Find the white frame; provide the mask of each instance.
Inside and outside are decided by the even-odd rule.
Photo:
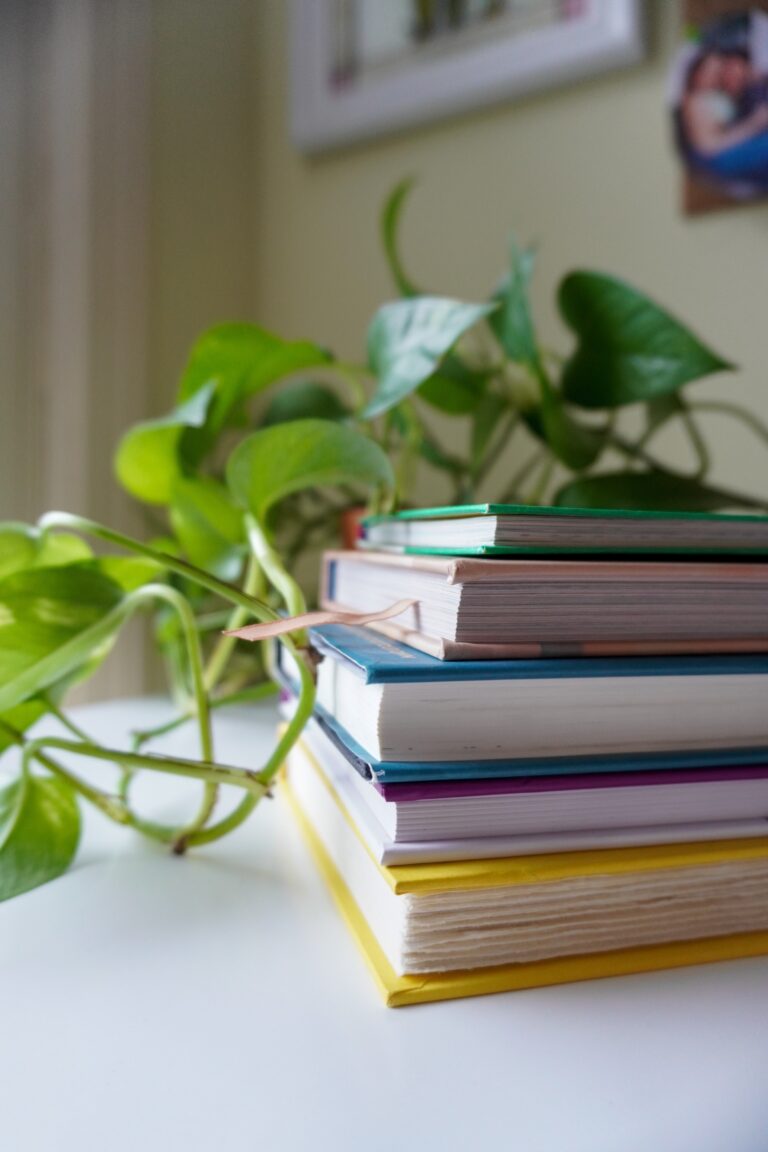
[[[536,29],[522,36],[502,37],[448,55],[415,60],[379,77],[334,93],[328,82],[331,69],[329,22],[331,0],[292,0],[292,137],[299,150],[318,152],[515,97],[641,60],[645,51],[641,0],[591,0],[592,12],[586,21]]]

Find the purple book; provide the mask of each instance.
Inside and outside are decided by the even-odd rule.
[[[396,803],[427,800],[504,795],[520,795],[536,793],[602,789],[622,789],[649,785],[658,786],[768,779],[768,765],[734,765],[725,767],[697,769],[629,772],[618,774],[596,773],[564,776],[419,782],[408,784],[383,784],[376,781],[373,785],[386,801]]]

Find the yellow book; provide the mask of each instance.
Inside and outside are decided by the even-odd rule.
[[[322,872],[390,1007],[695,964],[768,953],[768,839],[741,840],[396,867],[379,866],[306,745],[300,742],[288,758],[284,789]]]

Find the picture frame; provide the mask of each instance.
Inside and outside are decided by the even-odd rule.
[[[442,28],[406,45],[383,65],[350,69],[342,53],[354,52],[354,35],[362,20],[385,19],[392,23],[394,10],[399,8],[402,27],[404,0],[293,0],[291,37],[292,95],[291,125],[293,142],[301,152],[317,153],[525,95],[639,61],[645,53],[642,0],[504,0],[488,1],[494,21],[478,15],[481,4],[469,0],[467,26]],[[435,11],[457,10],[450,0],[434,0]],[[431,10],[431,5],[412,3],[415,11]]]
[[[768,0],[683,0],[680,44],[671,62],[668,80],[668,101],[674,142],[681,165],[682,209],[688,217],[768,200]]]

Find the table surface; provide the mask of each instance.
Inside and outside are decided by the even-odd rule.
[[[0,907],[0,1146],[12,1152],[150,1152],[156,1149],[245,1150],[436,1148],[443,1151],[497,1147],[576,1152],[763,1152],[768,1146],[768,958],[395,1010],[386,1009],[312,862],[283,801],[265,802],[242,829],[218,844],[180,860],[93,815],[86,818],[78,861],[69,875]],[[257,766],[274,730],[274,711],[264,706],[217,716],[217,756],[223,762]],[[172,714],[167,701],[147,700],[80,708],[79,721],[113,747],[131,727],[150,725]],[[141,797],[160,816],[179,812],[179,782],[152,776]],[[188,727],[157,745],[194,756],[194,731]]]

